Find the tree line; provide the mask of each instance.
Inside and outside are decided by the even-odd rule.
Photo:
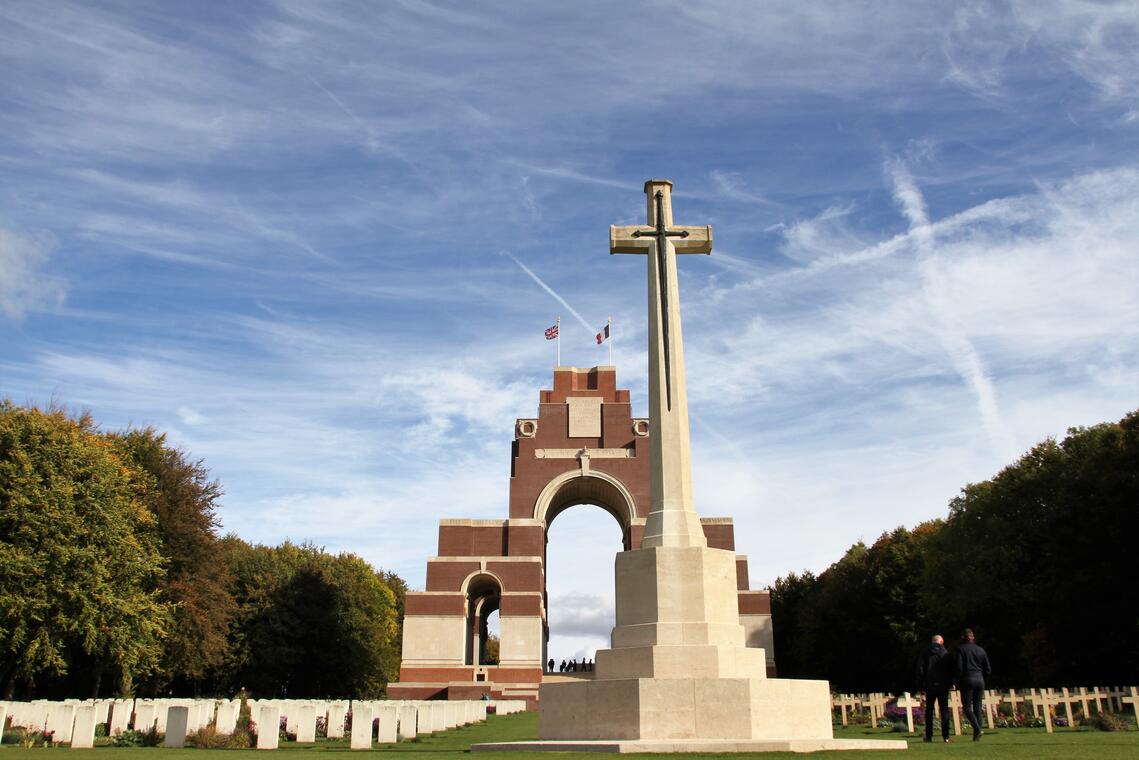
[[[89,414],[75,415],[0,401],[0,699],[106,696],[231,695],[243,688],[260,697],[378,697],[398,674],[405,584],[396,574],[376,570],[358,556],[288,542],[276,547],[252,545],[233,535],[219,536],[217,510],[222,492],[201,461],[195,461],[152,428],[102,432]]]
[[[823,573],[791,573],[777,580],[772,590],[775,659],[780,677],[828,679],[837,690],[852,692],[913,690],[912,670],[917,653],[935,632],[953,642],[964,627],[972,627],[993,661],[995,686],[1100,685],[1139,682],[1139,610],[1134,601],[1139,575],[1136,552],[1139,523],[1139,412],[1132,412],[1119,422],[1071,429],[1063,440],[1044,440],[988,481],[967,485],[950,503],[947,517],[885,533],[869,547],[859,541]]]

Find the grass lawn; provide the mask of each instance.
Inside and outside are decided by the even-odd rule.
[[[848,752],[826,753],[825,757],[871,760],[875,758],[981,758],[1058,760],[1062,759],[1139,760],[1139,731],[1109,733],[1075,729],[1058,729],[1050,736],[1042,729],[1003,729],[987,734],[981,742],[973,743],[968,736],[955,737],[951,744],[923,744],[920,736],[892,733],[888,730],[853,727],[835,729],[836,738],[906,739],[910,747],[903,756],[893,752]],[[522,713],[504,717],[492,716],[487,723],[469,726],[395,745],[377,745],[376,751],[412,754],[407,760],[454,760],[462,753],[474,760],[520,760],[531,757],[541,760],[599,760],[597,753],[488,753],[468,754],[471,743],[531,740],[537,737],[537,714]],[[7,745],[0,747],[2,760],[44,760],[44,754],[64,754],[59,760],[225,760],[233,760],[234,753],[249,753],[255,750],[226,750],[98,747],[89,750],[51,749],[28,749]],[[350,753],[347,741],[322,741],[314,746],[283,743],[278,751],[289,756],[286,760],[306,760],[307,756],[333,752]],[[790,753],[764,753],[762,758],[800,758],[804,756]],[[738,754],[685,756],[736,758]],[[674,754],[636,757],[676,758]]]

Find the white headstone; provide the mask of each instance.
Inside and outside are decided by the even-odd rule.
[[[343,738],[345,721],[349,708],[348,702],[337,701],[331,703],[328,709],[326,727],[326,736],[331,739],[336,739]]]
[[[461,707],[457,702],[451,701],[444,702],[444,725],[446,729],[456,728],[460,723],[460,713]]]
[[[71,748],[92,748],[94,744],[94,737],[97,718],[97,707],[93,704],[83,704],[76,706],[71,743]]]
[[[52,703],[48,709],[45,730],[53,734],[53,742],[58,743],[71,743],[76,707],[75,703]]]
[[[276,704],[261,704],[256,714],[257,736],[257,749],[277,749],[279,742],[280,707]]]
[[[413,738],[417,735],[418,725],[418,711],[416,705],[404,703],[400,705],[398,709],[399,716],[398,739],[402,741]]]
[[[133,708],[133,700],[125,699],[119,699],[114,701],[111,709],[111,713],[108,730],[108,735],[113,737],[122,732],[128,729]]]
[[[185,746],[189,719],[190,707],[183,705],[171,705],[167,708],[166,729],[163,746],[169,748],[181,748]]]
[[[352,706],[352,722],[350,748],[355,750],[372,748],[372,729],[373,715],[371,706],[365,702],[355,701]]]
[[[241,705],[240,700],[223,700],[218,703],[216,717],[216,732],[223,735],[231,735],[235,729],[238,718],[239,718]]]
[[[297,743],[315,743],[316,735],[316,707],[311,703],[304,703],[291,709],[291,712],[295,713],[295,734]]]
[[[146,732],[155,726],[156,720],[157,707],[152,700],[136,700],[134,710],[134,730],[141,732]]]
[[[378,720],[377,742],[381,744],[386,744],[395,743],[398,737],[397,733],[398,709],[395,705],[378,705],[375,709],[375,713]]]

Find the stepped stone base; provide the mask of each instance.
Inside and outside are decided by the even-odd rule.
[[[643,740],[662,741],[685,740],[832,740],[830,691],[827,681],[755,678],[687,678],[665,679],[636,678],[574,683],[542,684],[539,735],[542,740]]]
[[[670,741],[648,740],[611,741],[603,740],[587,741],[561,740],[475,744],[470,746],[472,751],[528,751],[638,753],[734,753],[785,752],[808,753],[823,751],[854,750],[903,750],[907,748],[907,742],[898,740],[865,740],[831,739],[774,740],[692,740]]]

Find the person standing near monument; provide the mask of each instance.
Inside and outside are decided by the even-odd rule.
[[[944,638],[936,633],[931,639],[929,647],[920,654],[917,661],[915,680],[918,689],[922,690],[925,695],[924,714],[925,718],[924,741],[931,742],[933,730],[933,709],[936,702],[940,718],[943,742],[949,742],[950,720],[948,694],[954,679],[954,660],[944,645]]]
[[[962,634],[962,642],[956,651],[956,668],[958,685],[961,695],[963,712],[973,729],[973,741],[979,741],[983,733],[980,715],[982,710],[985,685],[985,679],[991,676],[991,667],[986,651],[975,643],[975,636],[972,629],[965,629]]]

